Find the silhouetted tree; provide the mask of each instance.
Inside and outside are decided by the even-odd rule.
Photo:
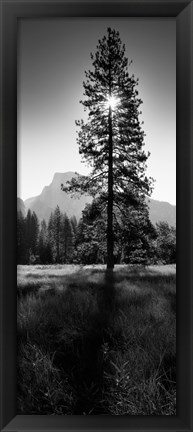
[[[88,119],[86,123],[82,120],[75,122],[80,129],[78,136],[79,151],[83,158],[92,168],[91,175],[74,177],[66,188],[62,184],[62,189],[68,192],[90,193],[94,198],[98,193],[103,199],[107,214],[107,268],[113,269],[114,264],[114,240],[115,234],[113,229],[114,219],[114,208],[116,207],[121,214],[123,209],[128,208],[132,202],[137,204],[140,197],[151,192],[151,180],[145,176],[146,162],[149,155],[143,151],[144,136],[139,119],[139,108],[142,102],[138,97],[138,93],[136,89],[138,82],[134,77],[128,73],[128,61],[125,55],[125,47],[122,43],[118,32],[109,28],[106,36],[99,42],[95,56],[91,54],[93,70],[85,72],[87,80],[83,83],[85,99],[81,103],[88,112]]]

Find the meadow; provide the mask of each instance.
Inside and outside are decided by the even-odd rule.
[[[113,272],[107,271],[103,265],[84,266],[80,265],[44,265],[22,266],[18,265],[17,303],[18,338],[17,369],[17,414],[77,415],[176,415],[176,270],[175,265],[156,266],[116,265]]]

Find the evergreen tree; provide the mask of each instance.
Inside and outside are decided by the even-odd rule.
[[[35,256],[37,253],[38,240],[39,234],[39,223],[38,218],[35,212],[33,212],[31,218],[31,247],[33,255]]]
[[[21,211],[18,211],[17,214],[17,263],[20,264],[25,264],[26,262],[26,234],[25,219]]]
[[[103,212],[100,203],[100,198],[93,200],[92,204],[87,204],[84,209],[82,213],[82,217],[78,224],[76,236],[76,240],[75,244],[76,250],[77,261],[85,264],[104,263],[105,258],[106,254],[106,246],[105,237],[107,222],[106,212]]]
[[[77,220],[75,216],[72,216],[70,219],[70,221],[72,226],[74,237],[76,235],[77,227],[78,225]]]
[[[150,220],[147,206],[141,199],[141,206],[132,206],[120,215],[120,212],[115,208],[113,213],[114,215],[113,226],[114,234],[114,259],[115,263],[121,263],[146,264],[154,261],[155,253],[154,242],[157,235],[156,230]],[[100,197],[93,200],[92,204],[87,204],[82,213],[82,217],[78,227],[76,239],[76,247],[78,260],[85,264],[104,263],[107,250],[105,239],[105,235],[107,224],[107,215],[104,209],[103,202]]]
[[[30,262],[31,248],[31,220],[32,214],[30,208],[27,213],[26,220],[25,219],[26,229],[26,260],[28,264]]]
[[[51,252],[51,254],[54,262],[54,224],[53,213],[51,212],[48,223],[47,231],[48,233],[48,241],[50,246]]]
[[[146,204],[145,204],[143,200],[141,202],[141,206],[137,208],[133,207],[130,207],[127,215],[123,214],[122,217],[122,234],[123,254],[123,258],[125,263],[139,264],[145,264],[154,263],[155,257],[155,253],[154,242],[157,235],[156,230],[149,218],[149,212]]]
[[[62,230],[62,257],[63,255],[62,261],[65,263],[69,262],[72,258],[73,247],[74,235],[72,225],[68,217],[65,212],[63,217]]]
[[[60,210],[59,206],[57,206],[53,214],[52,227],[52,242],[55,260],[58,263],[62,262],[61,261],[62,249],[62,214]]]
[[[158,260],[162,262],[164,264],[176,263],[176,230],[175,228],[170,226],[167,222],[160,222],[156,224],[157,235],[156,246],[157,252],[157,256]]]
[[[27,263],[31,264],[35,262],[35,256],[37,253],[37,249],[39,230],[39,224],[37,216],[35,212],[32,213],[30,209],[29,209],[27,213],[26,219],[25,221],[26,231],[25,229],[26,235],[26,259]]]
[[[95,55],[91,54],[93,69],[86,72],[86,80],[83,84],[85,98],[81,103],[88,112],[88,119],[86,123],[82,120],[75,122],[80,129],[78,135],[79,151],[83,158],[91,167],[91,175],[74,177],[67,187],[62,186],[63,190],[73,193],[78,192],[83,193],[87,192],[94,197],[98,194],[102,197],[103,201],[106,206],[107,218],[107,268],[113,269],[114,263],[114,243],[115,233],[113,228],[114,222],[114,207],[118,209],[120,213],[132,203],[137,205],[140,197],[151,193],[151,180],[145,176],[146,162],[149,155],[144,152],[144,136],[139,119],[139,108],[142,102],[138,97],[138,93],[136,89],[138,82],[134,77],[128,73],[128,61],[125,55],[125,46],[121,41],[118,32],[109,28],[106,36],[100,40]]]
[[[49,242],[47,225],[46,224],[45,220],[43,218],[43,220],[41,223],[39,237],[38,246],[38,250],[39,258],[41,263],[44,264],[52,263],[52,258],[51,247]]]

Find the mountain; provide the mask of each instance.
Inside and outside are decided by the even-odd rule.
[[[67,181],[76,176],[75,172],[67,172],[65,173],[55,173],[52,181],[49,186],[45,186],[40,195],[35,197],[29,198],[24,202],[26,209],[30,209],[35,212],[40,220],[44,218],[47,222],[52,211],[54,211],[57,205],[59,206],[61,211],[66,213],[69,217],[76,216],[78,221],[81,216],[86,203],[92,203],[92,198],[84,195],[79,198],[73,198],[69,195],[61,190],[61,186],[62,182],[65,185]],[[148,199],[148,202],[150,218],[153,224],[160,221],[164,221],[169,223],[169,225],[176,226],[176,207],[166,202],[163,202],[151,199]]]
[[[150,221],[154,224],[161,221],[166,222],[171,226],[176,226],[176,206],[172,205],[169,203],[151,199],[146,200],[148,202]]]
[[[25,205],[22,199],[21,198],[17,198],[17,210],[18,212],[21,211],[24,217],[26,214],[26,210]]]
[[[40,220],[44,218],[47,222],[52,211],[54,211],[57,205],[59,206],[61,211],[66,213],[69,217],[74,216],[78,219],[80,219],[83,210],[86,204],[91,202],[92,198],[84,195],[79,198],[73,198],[68,194],[61,190],[61,186],[62,182],[65,185],[67,181],[71,180],[72,177],[76,177],[76,174],[73,172],[67,172],[65,173],[55,173],[52,181],[49,186],[45,186],[40,195],[36,197],[30,198],[25,201],[25,205],[27,209],[31,208],[30,209],[35,212]]]

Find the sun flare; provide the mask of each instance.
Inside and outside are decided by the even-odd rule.
[[[106,103],[107,107],[112,107],[110,108],[114,109],[118,103],[118,98],[114,97],[116,96],[110,95],[112,96],[108,96],[107,101]]]

